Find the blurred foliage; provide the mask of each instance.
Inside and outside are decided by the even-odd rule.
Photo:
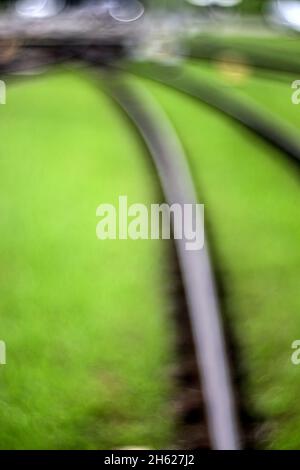
[[[166,8],[168,7],[173,8],[186,7],[190,6],[192,8],[196,8],[200,10],[200,7],[194,7],[185,0],[144,0],[144,3],[150,6],[156,6]],[[235,8],[243,12],[248,13],[260,13],[263,7],[270,0],[243,0],[241,4],[236,6]],[[201,7],[202,10],[206,9],[205,7]]]

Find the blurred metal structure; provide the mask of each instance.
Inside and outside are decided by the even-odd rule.
[[[191,251],[186,251],[184,238],[175,241],[194,336],[195,347],[199,370],[202,380],[202,386],[205,399],[207,419],[212,448],[216,450],[239,450],[241,443],[241,439],[239,435],[235,401],[225,343],[225,339],[222,322],[208,249],[206,241],[203,250]],[[112,95],[134,123],[141,134],[149,150],[157,170],[166,200],[170,206],[177,203],[182,207],[186,204],[197,205],[197,197],[192,178],[183,149],[172,126],[158,105],[144,93],[139,95],[128,86],[121,82],[115,81],[110,88]]]
[[[135,34],[135,28],[134,23],[120,22],[113,18],[108,11],[91,6],[87,8],[77,8],[67,9],[63,11],[58,15],[45,18],[20,17],[13,12],[0,14],[0,39],[4,39],[13,38],[22,41],[29,41],[38,45],[55,44],[62,43],[72,40],[81,43],[87,41],[121,41]]]

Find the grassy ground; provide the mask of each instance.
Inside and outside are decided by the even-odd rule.
[[[233,326],[240,348],[240,360],[248,376],[245,390],[248,397],[248,405],[254,414],[263,416],[268,423],[266,440],[260,444],[269,448],[300,448],[300,407],[298,398],[300,391],[300,369],[291,364],[291,343],[300,337],[300,309],[299,286],[300,264],[300,222],[299,217],[300,193],[298,177],[281,156],[246,131],[207,107],[199,105],[193,100],[165,87],[145,81],[165,108],[173,121],[186,148],[198,187],[201,202],[205,203],[207,228],[212,233],[213,246],[218,262],[218,273],[222,278],[225,288],[224,306]],[[281,117],[289,118],[291,125],[297,126],[296,114],[300,109],[292,106],[289,93],[284,86],[290,86],[249,77],[247,82],[237,90],[231,85],[231,92],[248,93],[275,113],[281,110]],[[280,87],[282,93],[271,93]],[[194,73],[202,73],[200,69]]]
[[[172,338],[166,316],[169,306],[163,284],[167,257],[162,241],[99,241],[96,237],[96,207],[103,202],[117,203],[118,195],[127,194],[129,202],[154,202],[159,196],[155,181],[139,144],[120,115],[103,94],[84,79],[62,72],[55,76],[34,79],[8,86],[7,105],[0,107],[0,209],[1,216],[0,269],[0,333],[7,346],[7,366],[0,366],[0,448],[36,449],[43,448],[107,448],[127,446],[165,447],[171,440],[173,424],[169,404],[171,390],[166,375],[171,360]]]

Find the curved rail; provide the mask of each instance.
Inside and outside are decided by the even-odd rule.
[[[186,251],[185,246],[185,240],[175,240],[194,337],[197,360],[201,375],[203,392],[205,400],[209,432],[212,448],[219,450],[236,450],[240,448],[240,438],[238,428],[234,397],[226,351],[224,334],[209,254],[206,241],[204,248],[198,251]],[[108,87],[111,95],[131,120],[143,138],[154,161],[167,202],[171,205],[175,203],[184,204],[197,204],[196,192],[183,150],[174,130],[159,106],[145,92],[141,95],[132,90],[127,83],[110,80]]]
[[[266,117],[234,96],[230,95],[204,80],[198,78],[196,79],[183,71],[179,76],[175,78],[170,75],[168,67],[151,64],[151,68],[142,66],[136,64],[133,66],[123,67],[128,71],[140,76],[151,79],[185,94],[218,111],[237,122],[287,156],[299,167],[300,163],[300,141],[291,133],[287,132],[279,125]]]

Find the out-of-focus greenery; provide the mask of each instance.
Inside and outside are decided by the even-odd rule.
[[[269,1],[270,0],[244,0],[239,6],[238,8],[243,12],[252,13],[260,13],[262,9]]]
[[[90,449],[128,446],[165,447],[171,442],[172,418],[170,411],[170,382],[168,378],[171,346],[171,329],[166,317],[169,307],[163,281],[168,260],[165,242],[121,240],[101,241],[96,238],[96,209],[100,203],[117,203],[118,195],[127,194],[129,203],[138,202],[151,203],[159,200],[159,191],[139,143],[123,119],[105,96],[85,79],[66,74],[8,85],[9,94],[7,104],[0,107],[0,203],[1,225],[0,256],[0,339],[7,342],[7,365],[0,367],[0,448],[19,449],[71,449],[75,448]]]
[[[192,4],[185,0],[143,0],[149,6],[169,8],[173,8],[192,7]],[[243,0],[240,4],[235,7],[241,11],[247,13],[260,13],[264,5],[270,0]],[[203,11],[206,7],[193,6],[200,11],[199,12]]]

